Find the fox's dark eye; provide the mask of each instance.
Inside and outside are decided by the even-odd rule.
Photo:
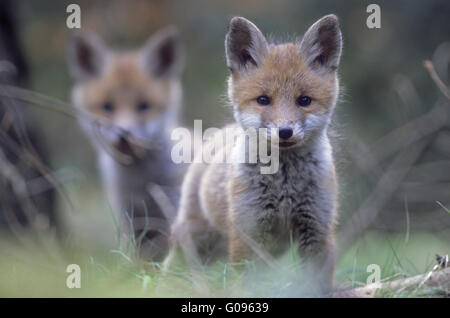
[[[297,101],[296,101],[299,106],[306,107],[310,105],[312,100],[309,96],[301,96],[297,98]]]
[[[271,101],[270,97],[269,97],[265,95],[260,95],[262,96],[259,96],[256,100],[259,105],[266,106],[270,104],[271,102]]]
[[[107,113],[112,113],[114,111],[114,107],[113,103],[108,101],[109,102],[105,102],[102,106],[102,110]]]
[[[144,112],[150,109],[150,107],[149,103],[145,102],[146,101],[142,101],[137,104],[137,111],[140,112]]]

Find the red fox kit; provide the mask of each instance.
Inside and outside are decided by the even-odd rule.
[[[168,235],[171,216],[161,209],[161,202],[156,202],[154,196],[150,195],[149,188],[152,184],[157,184],[176,208],[178,186],[181,175],[179,166],[172,163],[170,156],[171,145],[170,133],[176,122],[182,96],[180,81],[181,63],[181,53],[179,36],[172,26],[155,33],[140,50],[120,52],[107,49],[99,37],[89,33],[75,33],[70,40],[68,54],[70,70],[76,81],[73,91],[72,98],[75,106],[89,115],[93,120],[80,119],[81,124],[96,150],[104,184],[110,202],[120,221],[123,243],[125,238],[142,238],[140,250],[142,256],[147,259],[160,260],[168,250]]]
[[[179,255],[184,255],[185,260],[210,257],[213,247],[225,246],[230,261],[234,263],[260,255],[258,249],[276,256],[287,250],[291,240],[297,243],[299,256],[308,260],[307,268],[317,274],[320,292],[329,292],[332,287],[335,263],[334,231],[337,206],[337,184],[331,146],[327,135],[327,131],[338,95],[337,69],[341,55],[342,39],[337,17],[329,14],[313,24],[298,43],[271,44],[253,23],[241,17],[236,17],[231,20],[225,42],[227,65],[231,73],[228,82],[228,95],[238,127],[245,128],[276,128],[277,134],[267,134],[267,140],[270,145],[279,149],[279,170],[272,174],[261,174],[259,164],[237,163],[195,163],[190,166],[183,184],[179,212],[172,228],[172,249],[165,261],[165,268],[169,267]],[[245,140],[238,137],[231,150],[232,154],[238,156],[240,152],[246,151]]]

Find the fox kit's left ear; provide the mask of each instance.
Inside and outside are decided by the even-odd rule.
[[[338,18],[332,14],[324,17],[319,20],[312,25],[305,34],[300,45],[300,52],[306,60],[308,65],[312,69],[321,75],[325,76],[335,71],[339,64],[342,48],[342,37],[339,25]]]
[[[75,31],[70,36],[68,44],[67,56],[71,75],[77,80],[83,80],[97,77],[101,75],[105,68],[107,63],[108,52],[100,37],[99,37],[93,33],[84,31]]]
[[[167,77],[178,76],[181,72],[183,65],[183,56],[180,37],[177,29],[173,26],[170,26],[158,31],[153,35],[149,39],[141,51],[141,62],[145,70],[153,77]]]

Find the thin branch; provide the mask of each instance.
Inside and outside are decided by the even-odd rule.
[[[175,219],[176,213],[177,213],[176,208],[172,203],[170,199],[164,190],[161,186],[155,183],[150,182],[147,186],[147,190],[149,194],[154,200],[156,202],[160,209],[163,213],[167,220],[171,221]]]
[[[398,154],[384,174],[381,177],[375,188],[358,210],[343,227],[340,232],[344,235],[342,242],[340,245],[341,251],[345,250],[359,235],[365,231],[376,218],[379,212],[394,193],[413,165],[422,153],[425,148],[428,144],[430,140],[426,139],[405,150]]]
[[[427,70],[429,72],[430,76],[437,86],[442,93],[446,98],[450,100],[450,93],[447,87],[442,81],[439,77],[434,68],[434,66],[432,62],[428,60],[424,61],[424,66]]]
[[[348,290],[336,291],[333,295],[334,297],[345,298],[363,298],[374,297],[379,291],[401,291],[415,287],[416,292],[421,287],[425,286],[428,287],[443,287],[450,283],[450,267],[440,270],[433,270],[428,273],[407,278],[383,283],[375,283],[367,285],[366,286]]]
[[[448,113],[447,108],[437,105],[428,112],[393,130],[389,133],[377,140],[370,148],[371,152],[367,155],[372,155],[375,162],[379,162],[387,158],[401,149],[407,149],[412,144],[422,138],[438,131],[448,123]]]
[[[73,211],[75,211],[73,203],[65,189],[64,185],[61,184],[59,180],[55,178],[49,169],[43,164],[39,158],[35,156],[26,149],[22,149],[17,143],[10,139],[8,135],[1,131],[0,132],[0,141],[2,141],[5,146],[18,157],[32,167],[41,173],[43,177],[45,177],[50,184],[54,186],[55,190],[64,198],[69,208]]]

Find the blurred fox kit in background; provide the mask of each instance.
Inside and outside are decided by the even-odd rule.
[[[339,92],[337,72],[342,46],[342,39],[337,17],[329,14],[313,24],[298,43],[273,44],[268,42],[259,29],[251,22],[241,17],[236,17],[231,20],[225,41],[226,61],[231,73],[228,82],[228,94],[238,128],[278,128],[278,135],[267,134],[267,141],[270,147],[279,147],[279,170],[273,174],[261,174],[259,164],[237,163],[192,163],[183,182],[179,212],[172,228],[172,248],[163,266],[169,270],[176,261],[181,259],[196,265],[199,259],[204,261],[216,253],[227,251],[230,261],[235,264],[251,258],[254,254],[263,257],[264,252],[276,255],[287,251],[291,242],[296,243],[300,257],[308,259],[305,265],[306,278],[315,275],[317,292],[326,293],[332,289],[335,264],[335,252],[334,231],[336,220],[338,190],[332,151],[327,132]],[[230,150],[232,155],[238,157],[240,151],[245,150],[245,136],[240,136]]]
[[[80,122],[96,150],[104,184],[110,203],[119,220],[122,235],[121,242],[126,244],[130,238],[137,243],[141,254],[145,259],[161,260],[167,252],[168,247],[169,225],[176,211],[182,172],[180,166],[173,163],[170,157],[171,144],[170,133],[177,123],[178,112],[181,104],[182,92],[180,77],[182,66],[182,55],[178,33],[172,26],[155,33],[140,50],[120,52],[107,49],[102,40],[93,34],[80,32],[74,33],[69,44],[68,55],[70,70],[76,81],[72,94],[73,103],[84,115]],[[151,190],[153,185],[157,185],[159,202]]]

